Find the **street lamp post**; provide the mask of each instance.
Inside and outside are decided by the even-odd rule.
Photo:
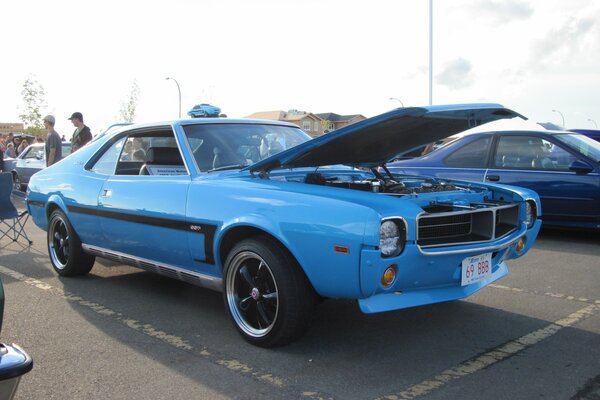
[[[166,77],[166,80],[172,80],[176,83],[178,91],[179,99],[179,118],[181,118],[181,91],[180,86],[178,82],[175,78],[170,77]]]
[[[588,121],[592,122],[595,126],[596,129],[598,129],[598,125],[597,125],[596,121],[590,118],[588,118]]]
[[[559,110],[553,109],[552,112],[556,112],[557,113],[561,116],[562,120],[562,126],[563,130],[565,128],[565,124],[564,115]]]
[[[398,98],[394,97],[390,97],[389,100],[394,100],[398,101],[401,105],[402,108],[404,108],[403,102]]]
[[[433,0],[430,0],[429,3],[429,105],[432,105],[433,95],[433,91],[432,87],[433,83]]]

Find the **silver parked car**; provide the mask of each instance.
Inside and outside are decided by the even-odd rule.
[[[26,148],[16,159],[15,165],[11,171],[13,175],[14,189],[25,191],[30,178],[36,172],[40,171],[46,167],[45,147],[45,143],[34,143]],[[71,153],[71,142],[62,142],[62,158],[64,158]]]

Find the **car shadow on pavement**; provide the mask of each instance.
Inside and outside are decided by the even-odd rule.
[[[536,241],[533,247],[538,249],[574,253],[581,253],[581,251],[587,251],[588,254],[600,256],[600,230],[593,231],[591,230],[580,230],[552,228],[543,228],[540,232]],[[574,248],[573,244],[579,245]],[[583,244],[592,246],[582,246]]]
[[[262,349],[247,344],[236,332],[226,313],[221,294],[125,266],[96,264],[89,277],[61,279],[65,291],[84,297],[85,301],[101,305],[146,328],[177,339],[189,345],[189,349],[173,348],[174,352],[163,349],[174,345],[154,337],[149,342],[135,337],[146,335],[144,329],[116,329],[103,316],[93,313],[77,302],[70,303],[86,320],[111,337],[159,362],[164,366],[230,397],[242,398],[238,388],[226,383],[227,379],[214,381],[186,363],[177,363],[182,353],[201,364],[205,362],[223,368],[225,378],[231,374],[240,379],[270,376],[282,383],[277,385],[265,384],[270,398],[290,397],[299,398],[302,392],[319,391],[335,398],[360,399],[387,395],[410,386],[502,344],[549,325],[551,321],[468,301],[457,301],[373,315],[362,314],[354,301],[326,300],[315,310],[312,327],[304,338],[287,346],[274,349]],[[587,343],[600,358],[600,335],[569,328],[564,339],[569,343]],[[561,362],[563,354],[549,356],[548,365]],[[580,356],[568,355],[575,364]],[[576,348],[585,354],[590,350]],[[583,307],[575,303],[573,310]],[[334,382],[348,382],[342,386]]]

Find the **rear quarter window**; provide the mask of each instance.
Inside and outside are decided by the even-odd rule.
[[[444,160],[444,164],[449,167],[470,168],[485,168],[487,165],[487,161],[492,139],[491,135],[488,137],[483,137],[475,140],[457,149]]]

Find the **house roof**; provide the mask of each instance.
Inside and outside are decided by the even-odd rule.
[[[333,122],[340,122],[349,121],[357,117],[360,117],[365,118],[365,117],[359,114],[347,115],[341,115],[334,113],[329,112],[331,113],[322,113],[314,114],[323,120],[327,120]]]

